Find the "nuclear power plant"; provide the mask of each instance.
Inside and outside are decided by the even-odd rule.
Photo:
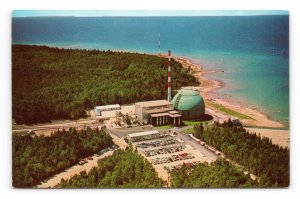
[[[148,123],[154,125],[152,126],[157,126],[169,124],[175,126],[181,126],[183,120],[200,120],[203,118],[205,111],[205,104],[203,99],[198,92],[190,89],[183,89],[179,90],[172,100],[172,77],[171,56],[171,52],[169,49],[168,54],[168,60],[167,69],[168,73],[167,86],[167,100],[157,100],[153,101],[139,102],[135,103],[135,112],[138,119],[144,123]]]
[[[166,99],[148,101],[136,102],[132,108],[130,112],[124,113],[132,115],[134,111],[134,116],[138,119],[140,123],[146,124],[150,124],[154,126],[168,125],[179,126],[183,125],[183,120],[200,120],[204,118],[205,108],[205,104],[203,99],[198,91],[188,88],[183,88],[178,91],[176,95],[172,99],[172,75],[171,56],[171,52],[169,49],[168,53],[167,72],[167,94]],[[100,120],[104,120],[117,116],[116,112],[122,112],[122,108],[124,110],[119,104],[112,105],[96,106],[94,110],[95,112],[95,118]]]

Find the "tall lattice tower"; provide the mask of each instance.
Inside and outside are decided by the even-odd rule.
[[[160,38],[160,34],[159,32],[158,39],[158,54],[162,53],[161,52],[161,43]]]

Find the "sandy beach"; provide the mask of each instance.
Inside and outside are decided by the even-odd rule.
[[[255,134],[259,135],[263,137],[266,137],[271,139],[273,144],[276,144],[283,147],[288,147],[289,149],[290,138],[289,134],[289,130],[273,129],[254,128],[253,128],[246,128],[247,131],[252,134],[257,133]]]

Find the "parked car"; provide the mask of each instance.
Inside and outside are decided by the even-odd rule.
[[[93,157],[89,156],[88,158],[87,156],[87,160],[93,160]]]
[[[87,163],[87,161],[86,160],[82,160],[77,164],[82,165],[83,165]]]

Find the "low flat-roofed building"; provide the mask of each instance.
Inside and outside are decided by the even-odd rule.
[[[141,121],[145,123],[149,123],[155,126],[170,124],[174,125],[175,126],[180,126],[181,122],[181,115],[177,112],[179,111],[175,111],[172,103],[166,100],[157,100],[153,101],[139,102],[135,103],[135,111],[138,119]]]
[[[115,110],[120,110],[121,108],[119,104],[112,104],[114,105],[110,105],[96,106],[95,108],[95,112],[96,116],[101,116],[101,112]]]
[[[180,126],[182,121],[181,120],[181,115],[176,111],[169,111],[167,112],[152,114],[151,113],[149,117],[149,121],[152,125],[156,126],[170,124],[176,126]]]
[[[170,111],[174,109],[172,103],[166,100],[154,100],[156,101],[151,101],[139,102],[135,103],[135,111],[137,116],[140,121],[147,123],[149,118],[149,114],[160,113]]]
[[[129,141],[133,142],[147,140],[158,138],[160,135],[159,131],[155,130],[150,131],[140,132],[128,134],[127,139],[128,137]]]

